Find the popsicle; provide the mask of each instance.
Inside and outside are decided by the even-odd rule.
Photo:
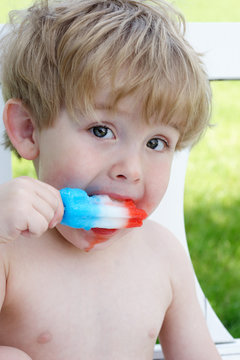
[[[116,229],[136,227],[140,227],[147,216],[146,212],[142,209],[138,209],[132,200],[117,201],[112,199],[106,195],[96,195],[90,196],[82,189],[65,188],[60,190],[61,195],[64,207],[64,215],[61,224],[66,225],[70,227],[88,230],[92,228]]]

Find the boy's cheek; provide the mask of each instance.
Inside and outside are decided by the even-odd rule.
[[[143,204],[143,206],[139,206],[139,208],[141,208],[145,210],[148,216],[150,216],[157,207],[158,206],[160,201],[159,202],[153,201],[151,202],[146,203],[148,204]]]
[[[51,185],[56,188],[59,189],[63,187],[62,184],[64,184],[65,180],[62,172],[60,171],[54,171],[56,172],[48,171],[48,172],[40,170],[38,176],[39,180],[40,180]]]
[[[163,198],[166,192],[168,185],[168,181],[160,181],[146,193],[144,197],[140,203],[138,207],[143,208],[147,213],[149,215],[156,209]]]
[[[59,189],[64,187],[68,187],[85,188],[87,183],[91,180],[92,177],[95,177],[98,170],[98,167],[96,170],[96,164],[100,163],[95,161],[89,156],[81,156],[74,154],[69,155],[59,156],[59,158],[54,157],[50,160],[46,159],[39,163],[39,167],[38,174],[39,179]]]
[[[47,167],[40,167],[39,170],[38,174],[39,180],[43,181],[53,186],[58,189],[60,189],[64,187],[80,187],[83,185],[80,181],[81,177],[81,171],[78,170],[76,162],[75,164],[71,164],[70,162],[63,162],[61,163],[54,163]]]
[[[51,185],[57,189],[59,190],[66,187],[77,188],[79,188],[84,189],[85,187],[83,183],[79,178],[74,180],[73,177],[67,174],[59,172],[49,176],[46,176],[43,181]]]

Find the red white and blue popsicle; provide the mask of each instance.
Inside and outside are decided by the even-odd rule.
[[[144,220],[147,216],[146,212],[142,209],[138,209],[132,200],[117,201],[112,199],[106,195],[100,195],[88,196],[85,190],[69,188],[63,188],[60,192],[65,210],[61,224],[66,225],[70,227],[88,230],[93,228],[114,229],[137,227],[141,226]]]

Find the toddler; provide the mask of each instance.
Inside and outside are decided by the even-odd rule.
[[[105,195],[117,202],[133,201],[137,208],[150,215],[160,202],[167,188],[174,152],[195,143],[208,125],[211,99],[208,81],[199,57],[184,39],[184,18],[166,1],[110,0],[41,0],[25,11],[13,12],[1,45],[1,81],[5,105],[3,119],[6,130],[5,145],[17,152],[20,157],[33,161],[38,178],[19,177],[0,186],[0,360],[152,360],[155,341],[159,338],[166,360],[221,360],[210,337],[195,294],[193,269],[187,255],[178,240],[163,227],[146,219],[141,227],[113,229],[93,228],[89,230],[74,228],[61,224],[64,208],[59,190],[67,187],[81,189],[89,195]]]

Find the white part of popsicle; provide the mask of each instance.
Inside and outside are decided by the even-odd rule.
[[[112,218],[103,217],[105,218],[100,218],[95,220],[94,227],[97,228],[114,229],[119,229],[127,227],[128,221],[127,219],[121,218]]]

